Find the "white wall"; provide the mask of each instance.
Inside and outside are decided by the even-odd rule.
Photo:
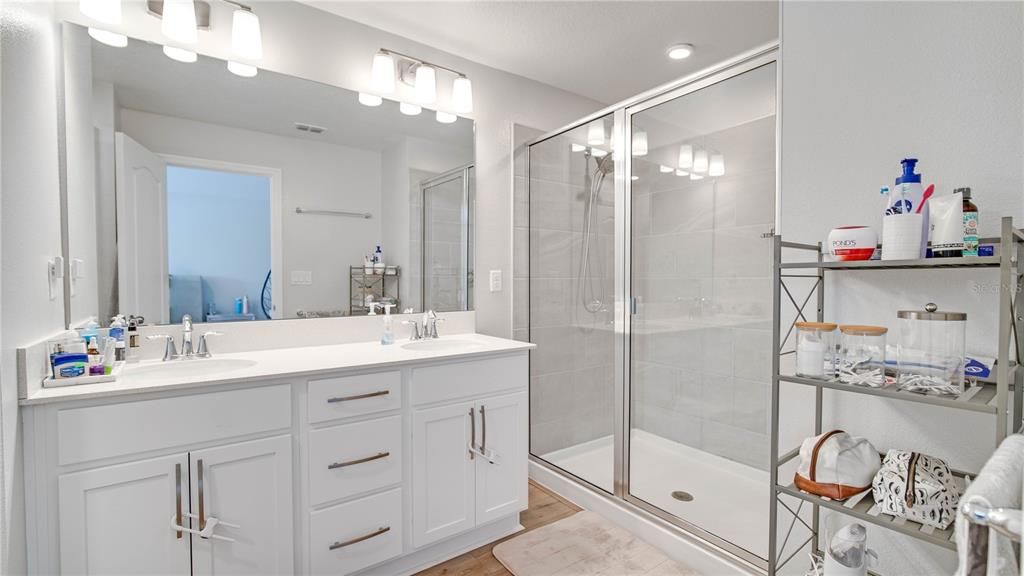
[[[274,296],[278,311],[285,317],[295,317],[297,310],[314,311],[347,310],[349,293],[348,265],[362,265],[364,256],[379,243],[381,222],[380,181],[380,153],[297,138],[292,138],[123,109],[120,114],[120,129],[154,152],[279,169],[282,175],[282,282],[284,294]],[[323,208],[373,213],[373,219],[348,218],[295,213],[295,207]],[[313,285],[294,286],[289,283],[292,270],[312,271]]]
[[[1024,116],[1020,97],[1024,91],[1024,5],[1018,3],[950,2],[784,2],[782,10],[782,179],[780,232],[791,241],[822,242],[832,227],[853,224],[880,226],[878,186],[893,183],[902,157],[917,157],[924,182],[936,184],[936,194],[949,194],[954,187],[971,186],[981,211],[982,235],[995,235],[999,216],[1010,215],[1024,226]],[[920,309],[927,301],[968,313],[968,351],[994,353],[998,280],[994,273],[883,273],[830,275],[826,320],[895,326],[896,309]],[[956,467],[978,470],[993,446],[992,418],[846,395],[839,399],[826,398],[831,410],[825,424],[868,436],[878,448],[907,447],[945,457]],[[871,528],[872,545],[881,553],[883,573],[910,574],[951,573],[952,555],[905,538],[882,542],[884,531]]]
[[[502,270],[507,286],[511,286],[511,181],[511,124],[516,122],[544,129],[553,129],[599,108],[602,104],[528,79],[471,62],[472,54],[461,57],[443,52],[398,36],[292,2],[258,2],[264,45],[262,68],[356,90],[368,90],[372,56],[381,46],[407,53],[465,72],[473,80],[476,129],[477,202],[476,275],[484,279],[490,269]],[[511,336],[511,291],[489,293],[487,283],[477,282],[474,297],[478,326],[481,332],[501,336]],[[200,33],[198,52],[225,59],[229,54],[231,9],[215,3],[211,31]],[[124,30],[132,36],[157,42],[161,41],[159,20],[146,15],[144,3],[124,3]],[[77,3],[69,2],[58,5],[59,16],[78,23],[85,23],[77,9]],[[450,82],[439,82],[439,104],[446,105],[449,101]]]
[[[0,335],[0,445],[2,452],[0,483],[0,573],[11,574],[24,573],[25,551],[24,518],[20,431],[17,404],[15,347],[53,335],[64,327],[63,291],[59,288],[54,299],[49,298],[46,261],[61,254],[61,242],[57,145],[56,59],[59,33],[53,19],[53,5],[49,1],[29,4],[4,2],[0,19],[0,50],[3,54],[0,99],[2,103],[0,144],[4,153],[0,167],[0,184],[3,194],[0,204],[0,282],[0,315],[3,319]]]

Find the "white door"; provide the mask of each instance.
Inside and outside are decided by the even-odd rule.
[[[120,132],[115,135],[115,146],[119,311],[124,313],[144,316],[147,323],[169,323],[169,293],[167,257],[167,239],[166,162],[128,136]]]
[[[59,504],[61,575],[190,575],[190,537],[173,530],[172,525],[180,509],[183,525],[188,527],[188,461],[186,454],[170,456],[63,475],[59,477]]]
[[[292,520],[293,511],[291,436],[279,436],[265,439],[227,445],[190,453],[192,513],[210,522],[212,517],[221,522],[236,524],[237,528],[218,523],[212,533],[234,540],[206,539],[193,535],[193,575],[278,575],[294,573]],[[196,529],[202,529],[198,519],[192,522]]]
[[[527,450],[528,432],[528,397],[526,391],[480,401],[477,408],[480,434],[478,442],[482,452],[487,453],[490,459],[476,458],[476,523],[480,525],[526,509],[528,489]]]
[[[474,462],[470,458],[469,448],[471,440],[474,405],[471,401],[458,404],[414,411],[412,428],[413,442],[413,546],[420,547],[472,528],[475,524],[474,488]]]

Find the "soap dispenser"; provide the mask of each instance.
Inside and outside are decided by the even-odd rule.
[[[382,345],[390,345],[394,343],[393,323],[393,319],[391,315],[391,309],[395,307],[394,303],[382,304],[385,312],[383,320],[384,324],[384,327],[380,341]]]

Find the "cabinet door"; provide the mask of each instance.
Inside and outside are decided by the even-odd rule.
[[[222,524],[215,525],[214,534],[234,539],[230,541],[193,536],[193,574],[197,576],[210,574],[225,575],[276,575],[294,573],[292,519],[293,513],[291,436],[280,436],[269,438],[190,452],[192,513],[206,519],[214,517],[220,521],[238,525],[236,529]],[[201,530],[200,520],[194,519],[193,528]]]
[[[472,401],[452,405],[414,411],[412,428],[413,442],[413,499],[413,546],[420,547],[472,528],[475,524],[474,488],[474,462],[469,457],[472,420],[471,411],[476,412]]]
[[[187,455],[182,454],[62,475],[59,479],[59,505],[61,574],[120,575],[186,575],[190,574],[190,536],[173,530],[172,523],[180,508],[184,527],[188,527],[188,468]]]
[[[491,456],[493,462],[483,458],[476,458],[476,524],[483,524],[517,512],[526,508],[528,484],[527,473],[527,445],[528,407],[527,392],[518,393],[479,401],[477,408],[479,425],[478,444],[484,452]]]

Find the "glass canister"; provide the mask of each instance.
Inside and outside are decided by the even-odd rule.
[[[885,386],[886,335],[888,331],[886,327],[863,325],[840,325],[839,330],[840,334],[839,359],[837,366],[837,373],[842,381],[853,384],[875,387]]]
[[[897,349],[897,360],[898,382],[901,389],[920,392],[959,395],[964,391],[965,363],[966,313],[939,311],[936,304],[928,303],[923,310],[906,310],[898,312],[899,334]]]
[[[813,322],[795,322],[797,344],[796,351],[796,375],[804,377],[817,378],[833,378],[835,374],[835,333],[837,325],[833,323]]]

